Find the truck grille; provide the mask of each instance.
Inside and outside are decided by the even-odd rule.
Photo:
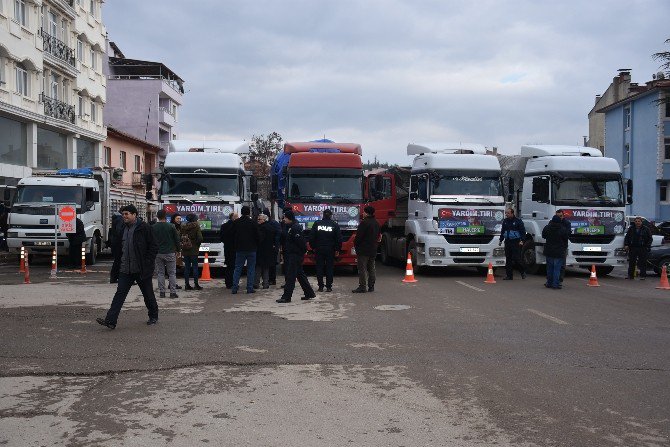
[[[479,264],[484,263],[485,259],[486,258],[466,258],[458,259],[460,258],[456,258],[452,261],[457,264],[466,264],[464,263],[473,264]]]
[[[607,244],[611,243],[614,239],[616,235],[573,235],[575,234],[569,236],[569,241],[574,243],[591,244]]]
[[[470,253],[464,252],[450,252],[450,256],[455,257],[478,257],[485,256],[488,254],[485,252],[474,252]]]
[[[606,258],[602,257],[575,257],[576,261],[582,263],[597,264],[605,262]]]
[[[607,256],[609,252],[603,251],[598,252],[588,251],[572,251],[573,256],[591,256],[591,257],[595,256],[599,256],[606,257]]]
[[[40,215],[47,215],[52,216],[56,213],[53,207],[13,207],[10,212],[17,214]]]
[[[447,242],[451,244],[487,244],[491,242],[495,235],[443,235]]]

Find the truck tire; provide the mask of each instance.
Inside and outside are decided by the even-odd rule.
[[[534,275],[540,273],[540,267],[536,261],[536,255],[535,246],[534,242],[530,241],[526,241],[522,247],[521,258],[525,270],[528,274],[532,274]]]
[[[412,259],[412,263],[413,271],[415,274],[419,274],[424,272],[426,267],[417,265],[417,246],[415,241],[413,240],[412,240],[408,243],[407,252],[411,253]]]
[[[95,265],[97,261],[97,244],[94,237],[91,241],[89,245],[88,252],[86,256],[86,264],[89,265]]]
[[[653,271],[657,274],[661,275],[663,266],[667,267],[666,268],[666,273],[669,268],[670,270],[670,257],[664,257],[659,260],[658,265],[653,267]]]
[[[604,276],[608,275],[614,270],[614,266],[596,266],[596,272],[598,276]]]
[[[380,262],[384,265],[390,265],[392,261],[392,260],[388,252],[387,239],[384,235],[380,244]]]

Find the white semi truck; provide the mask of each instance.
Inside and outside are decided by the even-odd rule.
[[[530,145],[522,147],[519,156],[500,156],[504,177],[508,179],[508,199],[517,210],[517,214],[524,222],[527,233],[527,238],[522,250],[522,259],[529,271],[533,272],[546,262],[543,252],[544,241],[541,234],[544,227],[559,209],[564,211],[564,216],[571,224],[566,266],[590,268],[594,264],[600,274],[609,274],[615,266],[626,264],[626,253],[623,247],[625,224],[625,205],[632,203],[632,181],[628,180],[625,185],[618,162],[611,158],[603,157],[600,151],[590,147],[550,145]]]
[[[112,187],[112,171],[95,168],[83,168],[63,170],[55,172],[34,172],[32,176],[21,179],[18,183],[15,196],[8,217],[7,243],[11,253],[20,253],[22,247],[27,248],[32,256],[51,256],[55,242],[59,256],[67,254],[69,249],[68,239],[64,233],[55,234],[55,209],[57,204],[70,204],[76,208],[76,217],[83,222],[87,239],[85,245],[88,264],[95,264],[97,257],[106,241],[111,222],[111,215],[124,205],[133,204],[138,208],[141,217],[146,214],[146,195]]]
[[[258,200],[255,177],[245,170],[241,155],[249,153],[249,143],[242,141],[207,141],[173,140],[170,144],[170,150],[166,157],[163,169],[159,201],[170,219],[177,213],[183,217],[189,214],[197,214],[204,238],[204,242],[200,248],[199,263],[204,262],[204,254],[208,252],[209,262],[212,267],[221,267],[225,266],[223,247],[220,236],[220,226],[228,220],[230,213],[235,212],[240,213],[242,205],[253,206]]]
[[[376,211],[376,216],[382,231],[380,250],[381,262],[388,263],[391,258],[405,260],[408,252],[412,254],[413,263],[416,269],[426,266],[472,266],[484,268],[490,263],[494,266],[505,266],[504,248],[498,246],[505,205],[499,160],[494,155],[487,155],[486,147],[479,144],[454,143],[437,145],[408,144],[407,154],[414,157],[411,170],[400,175],[399,170],[374,173],[368,176],[367,189],[368,199]]]

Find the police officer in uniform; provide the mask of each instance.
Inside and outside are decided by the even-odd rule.
[[[303,270],[302,265],[307,246],[307,242],[304,237],[301,225],[297,223],[293,212],[289,210],[284,212],[283,221],[288,229],[286,235],[284,254],[284,267],[286,270],[286,283],[284,287],[284,291],[280,299],[276,300],[277,303],[290,303],[295,286],[296,278],[303,290],[304,296],[300,299],[305,300],[313,299],[316,296]]]
[[[323,211],[323,219],[315,222],[311,228],[310,237],[310,245],[315,254],[316,273],[318,284],[318,291],[323,293],[324,287],[324,283],[323,279],[325,270],[326,281],[325,286],[327,292],[332,292],[334,261],[335,257],[341,249],[341,234],[339,224],[332,220],[332,212],[329,208]]]
[[[500,234],[499,245],[505,244],[506,266],[506,275],[504,280],[513,280],[513,271],[516,266],[519,271],[523,280],[526,276],[524,266],[521,260],[521,252],[526,233],[523,221],[515,216],[515,212],[512,208],[508,208],[505,213],[506,216],[502,223],[501,236]]]

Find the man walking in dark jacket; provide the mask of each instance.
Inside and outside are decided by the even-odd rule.
[[[568,251],[569,236],[572,234],[572,226],[570,221],[565,218],[565,214],[563,210],[559,208],[555,214],[560,218],[563,225],[568,233],[568,239],[565,244],[565,253],[563,263],[560,274],[560,278],[559,283],[562,284],[565,276],[566,262]]]
[[[281,247],[282,231],[282,225],[276,220],[272,216],[268,208],[266,208],[263,213],[267,215],[269,219],[268,224],[272,227],[274,232],[273,255],[269,270],[269,285],[276,285],[276,277],[278,260],[279,256],[279,252]]]
[[[71,268],[78,268],[81,264],[82,245],[87,241],[84,225],[80,218],[76,218],[75,227],[76,231],[73,233],[68,233],[67,236],[69,243],[68,261]],[[98,247],[93,247],[94,251]],[[91,243],[94,244],[93,238]]]
[[[523,280],[526,276],[523,264],[521,260],[521,252],[526,233],[524,225],[522,220],[516,217],[513,209],[508,208],[505,213],[506,217],[503,221],[499,243],[499,245],[505,244],[506,267],[506,276],[504,280],[513,280],[513,271],[516,266],[519,271]]]
[[[255,279],[256,253],[260,242],[260,231],[257,223],[250,218],[251,211],[250,207],[245,205],[241,210],[241,217],[234,221],[233,228],[235,236],[235,247],[236,251],[235,264],[235,268],[233,276],[232,294],[237,294],[240,280],[245,262],[247,266],[247,282],[246,287],[247,293],[254,293],[255,291],[253,287]]]
[[[221,241],[224,245],[225,275],[225,285],[229,290],[233,285],[233,278],[235,267],[235,241],[234,222],[238,217],[237,213],[231,213],[228,220],[221,226],[221,231],[220,233]]]
[[[357,265],[359,276],[359,287],[351,292],[358,293],[373,292],[376,279],[375,262],[380,233],[380,229],[377,221],[374,215],[375,209],[371,206],[365,206],[363,214],[363,219],[357,228],[354,243],[357,256]]]
[[[297,279],[304,293],[302,300],[309,300],[316,296],[303,270],[302,265],[307,246],[307,242],[304,237],[302,226],[295,221],[294,213],[289,210],[285,210],[283,220],[287,229],[283,255],[286,280],[283,293],[280,299],[276,300],[277,303],[286,303],[291,302],[296,280]]]
[[[638,268],[640,272],[640,280],[646,280],[646,266],[648,254],[651,248],[653,238],[650,230],[642,224],[642,220],[639,216],[634,219],[634,225],[630,226],[624,238],[624,247],[628,252],[628,259],[629,263],[627,279],[634,279],[635,269]]]
[[[124,226],[121,236],[114,242],[120,245],[115,252],[119,254],[120,267],[117,290],[115,294],[110,308],[105,318],[96,318],[98,323],[112,329],[116,327],[118,317],[132,284],[137,283],[143,295],[149,318],[147,325],[155,325],[158,320],[158,307],[154,293],[152,279],[158,247],[153,235],[150,225],[138,219],[136,206],[128,205],[121,208]]]
[[[548,225],[545,226],[542,232],[542,237],[546,240],[544,248],[544,254],[546,258],[547,278],[546,287],[554,289],[559,289],[563,287],[560,284],[560,276],[561,266],[565,258],[565,248],[567,245],[568,233],[559,216],[554,215]]]
[[[311,227],[310,238],[310,245],[315,255],[316,272],[318,284],[318,291],[323,293],[324,287],[324,271],[326,278],[325,286],[327,292],[332,292],[334,264],[334,260],[341,248],[342,242],[340,228],[337,222],[331,220],[332,212],[329,208],[323,211],[323,219],[315,222]]]

